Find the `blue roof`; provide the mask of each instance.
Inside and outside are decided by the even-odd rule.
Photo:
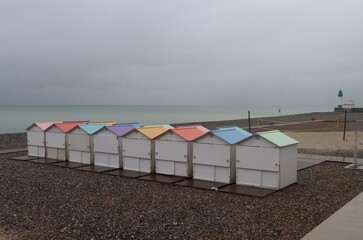
[[[77,125],[86,132],[91,135],[92,134],[96,132],[105,126],[107,125],[105,124],[80,124],[82,125]]]
[[[130,125],[136,128],[138,128],[142,126],[143,125],[139,122],[130,122],[128,123],[116,123],[112,125],[117,126],[119,126]]]
[[[240,128],[236,127],[231,127],[229,128],[224,128],[212,131],[211,132],[218,137],[226,142],[230,144],[235,144],[251,136],[252,136],[252,134]]]

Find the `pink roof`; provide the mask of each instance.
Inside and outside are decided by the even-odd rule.
[[[33,126],[34,124],[40,128],[44,131],[48,129],[50,127],[55,123],[61,123],[61,121],[53,121],[49,122],[35,122],[31,125]]]
[[[192,141],[202,136],[208,132],[210,131],[208,129],[203,127],[203,126],[198,125],[194,125],[192,126],[183,126],[172,129],[170,130],[172,131],[187,141]]]

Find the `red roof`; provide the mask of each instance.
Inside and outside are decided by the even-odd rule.
[[[67,122],[65,123],[55,123],[55,127],[56,126],[64,132],[66,133],[68,132],[77,126],[77,125],[85,123],[83,122]]]
[[[208,132],[209,132],[209,130],[199,125],[195,125],[191,126],[183,126],[172,129],[170,130],[172,131],[187,141],[192,141],[202,136]]]

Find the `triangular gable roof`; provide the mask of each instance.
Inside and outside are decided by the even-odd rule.
[[[123,136],[130,132],[134,129],[136,128],[132,125],[114,125],[112,126],[106,126],[107,130],[108,129],[116,135],[119,136]]]
[[[291,145],[298,144],[298,141],[277,130],[273,130],[275,131],[257,132],[259,133],[255,134],[263,138],[279,147],[282,147]]]
[[[86,124],[93,125],[99,125],[101,124],[109,126],[113,125],[115,122],[113,121],[91,121]]]
[[[240,128],[236,127],[233,127],[229,128],[224,128],[212,131],[212,133],[224,141],[230,144],[235,144],[251,136],[252,136],[252,134]]]
[[[61,123],[61,121],[50,121],[48,122],[35,122],[29,126],[26,130],[28,130],[35,125],[37,126],[44,131],[48,129],[50,127],[55,123]]]
[[[182,138],[187,141],[192,141],[202,136],[208,132],[210,131],[208,129],[203,127],[203,126],[198,125],[195,125],[191,126],[183,126],[172,129],[169,130],[175,133]]]
[[[86,132],[91,135],[93,134],[104,127],[105,126],[107,125],[104,124],[80,124],[82,125],[77,125]]]
[[[129,123],[114,123],[113,126],[126,125],[130,125],[136,127],[134,128],[138,128],[142,126],[143,125],[139,122],[131,122]]]
[[[64,122],[62,123],[55,123],[54,125],[60,129],[64,132],[66,133],[70,131],[78,125],[80,124],[84,124],[86,122]]]
[[[166,127],[170,126],[172,129],[173,127],[169,125],[162,125],[158,126],[147,126],[135,129],[150,139],[153,139],[159,136],[167,131],[168,131],[169,128]]]
[[[148,127],[146,128],[151,127],[163,127],[167,129],[173,129],[174,127],[168,124],[165,124],[161,125],[148,125],[143,127]]]

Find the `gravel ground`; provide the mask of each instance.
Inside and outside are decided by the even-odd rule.
[[[186,239],[299,239],[363,190],[363,171],[344,170],[345,164],[329,162],[298,172],[298,183],[264,198],[260,198],[202,190],[139,180],[115,177],[102,174],[91,173],[5,159],[16,154],[0,155],[0,204],[3,208],[0,212],[0,227],[8,233],[16,233],[19,239]]]
[[[10,134],[0,134],[0,149],[13,148],[25,148],[27,145],[26,133],[12,133]]]
[[[0,238],[13,239],[169,239],[222,239],[299,239],[340,208],[363,190],[363,171],[344,170],[345,164],[329,162],[298,172],[298,183],[264,198],[258,198],[196,189],[104,175],[35,164],[28,162],[21,162],[6,160],[11,156],[15,156],[20,154],[8,154],[0,156]],[[296,115],[267,118],[282,121],[303,121],[313,119],[324,119],[337,117],[343,121],[343,113],[310,113]],[[0,148],[19,148],[26,147],[26,133],[0,134]],[[211,130],[222,125],[236,125],[242,127],[248,126],[247,119],[200,123]],[[348,132],[355,129],[363,130],[363,113],[348,114]],[[318,149],[300,149],[299,152],[320,154],[350,156],[351,152],[346,150],[322,151]],[[315,125],[309,124],[310,128],[325,127],[331,123],[316,123]],[[293,125],[294,130],[306,129],[306,125]],[[256,125],[256,119],[252,119],[252,126]],[[342,126],[332,131],[342,131]],[[289,125],[280,129],[291,129]]]

